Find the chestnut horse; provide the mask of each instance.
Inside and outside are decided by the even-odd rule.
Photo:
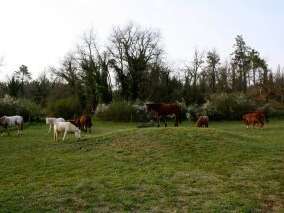
[[[165,127],[167,127],[167,121],[166,117],[170,115],[174,115],[175,117],[175,126],[178,126],[178,123],[181,123],[181,107],[176,103],[150,103],[146,104],[147,113],[154,112],[156,115],[157,120],[158,124],[158,128],[160,125],[160,118],[163,117],[164,119]]]
[[[250,125],[253,125],[253,128],[256,124],[258,125],[262,128],[264,126],[264,122],[266,119],[265,113],[261,111],[257,111],[255,112],[251,112],[244,115],[243,116],[242,118],[248,129]]]
[[[208,116],[199,116],[199,117],[196,124],[197,127],[201,127],[202,128],[203,127],[208,128],[209,120]]]
[[[75,120],[70,120],[71,124],[72,123],[81,130],[87,132],[89,128],[89,132],[91,132],[92,122],[92,120],[90,116],[86,115],[83,115],[79,117],[74,119]]]

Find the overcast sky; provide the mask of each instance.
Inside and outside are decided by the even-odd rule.
[[[100,43],[106,42],[114,26],[127,24],[131,21],[145,27],[150,27],[161,32],[162,36],[162,43],[167,53],[167,57],[170,62],[178,64],[186,60],[190,61],[195,48],[208,50],[214,48],[219,52],[224,61],[232,51],[235,36],[241,34],[249,45],[257,49],[268,62],[271,68],[275,69],[278,64],[284,65],[284,11],[284,1],[280,0],[172,0],[69,0],[1,0],[0,9],[0,56],[4,57],[3,65],[0,69],[0,78],[4,79],[22,64],[26,65],[35,77],[52,65],[57,66],[65,54],[75,48],[83,33],[92,28],[97,32]]]

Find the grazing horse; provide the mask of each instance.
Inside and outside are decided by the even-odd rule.
[[[16,126],[18,131],[17,130],[17,135],[22,135],[23,127],[23,117],[21,116],[2,116],[0,119],[0,126],[3,126],[5,130],[6,129],[8,136],[9,134],[9,132],[8,127],[11,126]]]
[[[181,107],[176,103],[149,103],[145,105],[148,113],[154,112],[156,115],[155,117],[157,118],[158,126],[159,128],[160,124],[160,117],[163,117],[164,119],[165,127],[167,127],[167,122],[166,117],[170,115],[175,115],[175,126],[178,126],[178,123],[181,123]]]
[[[50,133],[51,130],[56,122],[64,122],[65,121],[64,118],[60,118],[50,117],[46,117],[46,124],[50,126],[49,127],[48,133]]]
[[[254,128],[255,125],[260,125],[258,126],[262,128],[264,126],[264,122],[266,119],[265,113],[260,111],[255,111],[257,112],[251,112],[244,115],[243,116],[242,118],[248,129],[251,124]]]
[[[64,132],[64,135],[62,140],[64,141],[66,137],[67,133],[75,133],[75,137],[79,139],[81,135],[81,133],[80,129],[75,126],[75,125],[70,122],[56,122],[54,125],[54,141],[57,141],[59,133]]]
[[[197,127],[201,127],[202,128],[203,127],[208,128],[209,120],[208,116],[199,116],[199,117],[196,124]]]
[[[92,120],[90,116],[86,115],[83,115],[78,118],[73,119],[75,120],[70,120],[71,124],[72,123],[81,130],[87,132],[89,128],[89,132],[91,132],[92,122]]]

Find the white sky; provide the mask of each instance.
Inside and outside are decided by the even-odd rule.
[[[107,41],[113,27],[118,25],[123,26],[131,21],[145,27],[150,27],[161,32],[163,45],[166,49],[168,60],[180,66],[186,60],[190,61],[195,48],[202,50],[216,48],[224,61],[232,51],[232,45],[237,34],[242,34],[247,43],[261,52],[262,56],[267,60],[271,68],[275,69],[278,64],[283,64],[284,58],[284,31],[283,27],[284,19],[284,1],[278,0],[162,0],[79,0],[0,0],[0,58],[4,56],[4,63],[0,70],[0,79],[4,79],[22,64],[26,65],[35,77],[52,65],[57,66],[67,52],[73,50],[84,32],[92,28],[97,32],[100,43]]]

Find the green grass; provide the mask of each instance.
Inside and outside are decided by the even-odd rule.
[[[81,141],[77,142],[74,137],[69,136],[67,141],[56,143],[52,141],[52,136],[47,134],[47,127],[43,125],[31,125],[26,128],[22,137],[17,137],[14,131],[11,136],[0,136],[0,212],[41,212],[45,211],[60,212],[76,212],[80,211],[99,212],[119,212],[123,211],[152,212],[277,212],[284,212],[284,121],[272,121],[263,129],[247,129],[239,122],[218,122],[212,124],[209,129],[199,129],[189,126],[185,121],[180,128],[152,128],[138,129],[135,124],[104,122],[96,121],[93,133],[89,135],[84,135]]]

